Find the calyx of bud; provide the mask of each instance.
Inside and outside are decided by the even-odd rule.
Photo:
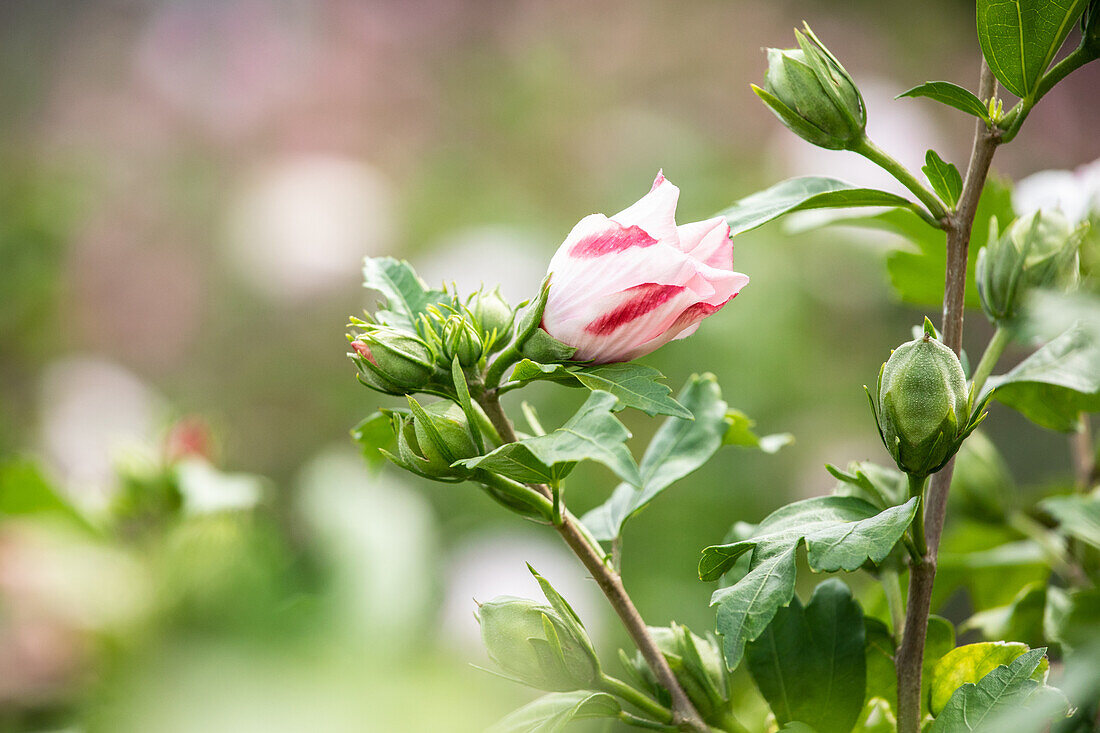
[[[487,353],[499,350],[506,344],[510,338],[515,316],[514,310],[502,295],[498,287],[490,291],[482,290],[475,294],[471,302],[471,310],[481,330]]]
[[[1088,229],[1087,222],[1074,229],[1064,215],[1056,210],[1034,212],[1013,222],[1000,233],[996,219],[991,219],[988,244],[979,251],[975,268],[975,278],[983,310],[992,322],[1010,321],[1016,314],[1024,293],[1033,288],[1053,288],[1064,290],[1075,287],[1079,278],[1079,247]]]
[[[425,342],[414,335],[391,327],[371,324],[364,332],[351,341],[352,352],[348,353],[358,368],[360,381],[376,390],[391,394],[406,394],[422,387],[431,379],[434,369],[432,353]]]
[[[394,412],[392,417],[397,446],[397,454],[385,453],[390,460],[408,470],[426,477],[443,481],[462,481],[470,474],[466,469],[451,466],[455,461],[476,456],[479,452],[476,446],[465,414],[460,406],[448,400],[442,400],[422,406],[411,395],[408,399],[410,407],[410,414]]]
[[[532,569],[550,605],[544,605],[530,599],[502,596],[480,605],[477,611],[483,642],[490,657],[505,673],[530,686],[549,691],[572,691],[589,687],[601,677],[600,665],[590,640],[579,619],[568,604],[548,583]]]
[[[803,32],[795,31],[799,49],[767,49],[768,67],[763,88],[754,85],[753,89],[785,126],[807,141],[824,148],[838,150],[852,148],[863,139],[866,125],[866,108],[858,87],[837,59],[820,41],[806,25]]]
[[[971,412],[971,400],[962,366],[954,352],[935,338],[933,325],[926,319],[925,336],[898,346],[880,369],[876,401],[872,397],[871,406],[883,443],[901,470],[913,476],[923,477],[936,472],[956,453],[962,442],[985,416],[981,405]]]
[[[720,646],[716,638],[709,634],[707,638],[700,637],[684,626],[674,622],[668,627],[649,627],[649,631],[683,689],[704,720],[711,723],[720,724],[723,716],[729,709],[729,678]],[[642,681],[648,692],[664,704],[671,702],[668,692],[660,686],[643,656],[637,652],[632,658],[621,652],[622,661],[638,680]]]

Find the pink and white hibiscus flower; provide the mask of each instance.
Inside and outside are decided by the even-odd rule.
[[[650,192],[634,204],[611,218],[598,213],[585,217],[572,230],[549,263],[550,290],[541,325],[551,336],[577,349],[574,359],[599,363],[624,362],[644,355],[671,341],[692,335],[702,320],[722,308],[750,281],[746,275],[733,271],[733,250],[728,223],[722,217],[676,226],[675,213],[679,190],[659,172]]]

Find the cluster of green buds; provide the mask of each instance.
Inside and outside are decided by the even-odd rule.
[[[348,336],[351,347],[349,354],[359,370],[359,380],[368,387],[387,394],[400,395],[418,392],[446,395],[453,393],[451,369],[456,358],[463,369],[474,367],[484,358],[501,349],[511,338],[515,312],[497,289],[489,291],[483,289],[474,293],[463,303],[454,294],[444,291],[441,301],[427,305],[410,328],[376,322],[369,316],[351,319],[349,325],[359,331]]]
[[[767,49],[768,67],[763,88],[753,85],[754,92],[763,100],[782,123],[802,138],[815,145],[832,150],[851,149],[863,140],[866,123],[866,108],[861,93],[850,76],[837,59],[806,25],[803,32],[795,31],[799,49]]]
[[[1079,247],[1089,227],[1087,222],[1074,229],[1061,213],[1055,210],[1037,212],[1013,221],[1003,232],[998,232],[998,221],[991,218],[988,244],[979,251],[975,269],[975,278],[983,310],[992,322],[1001,323],[1013,320],[1025,292],[1035,288],[1070,289],[1076,285],[1079,277]]]
[[[579,618],[565,600],[540,576],[532,569],[550,605],[523,598],[502,596],[479,605],[476,613],[481,629],[482,639],[489,656],[505,675],[537,689],[563,692],[596,687],[603,674],[593,646]]]
[[[882,441],[900,469],[911,476],[922,478],[938,471],[953,457],[965,439],[985,417],[982,404],[975,407],[961,363],[953,351],[937,339],[935,329],[926,318],[924,336],[897,347],[879,371],[877,400],[870,398],[871,406]]]
[[[727,721],[730,710],[730,678],[718,640],[713,635],[703,638],[690,631],[687,627],[674,622],[668,627],[649,627],[650,632],[681,686],[705,721],[719,727]],[[637,651],[632,658],[620,649],[620,658],[636,682],[666,706],[671,702],[667,691],[657,681],[642,655]]]

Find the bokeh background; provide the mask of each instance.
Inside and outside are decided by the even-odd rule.
[[[897,185],[853,155],[813,149],[783,129],[748,89],[764,72],[763,46],[791,46],[791,28],[808,19],[865,89],[873,138],[915,169],[929,146],[955,162],[966,160],[970,119],[924,100],[892,100],[895,94],[930,78],[974,85],[978,61],[972,2],[697,2],[238,0],[35,2],[0,3],[0,478],[0,491],[36,482],[78,506],[80,515],[0,521],[0,731],[478,731],[533,694],[470,666],[483,663],[472,598],[537,594],[523,563],[530,561],[573,600],[604,650],[626,644],[597,591],[554,537],[507,514],[471,487],[423,483],[389,468],[368,469],[348,435],[381,400],[357,383],[345,354],[344,323],[369,302],[358,272],[363,256],[407,257],[429,282],[454,281],[464,290],[498,283],[513,302],[532,295],[552,253],[574,223],[589,212],[617,212],[645,193],[658,168],[681,187],[679,221],[700,219],[786,176],[820,173],[894,190]],[[647,358],[678,388],[694,370],[715,372],[730,403],[754,417],[763,432],[791,431],[798,441],[775,456],[731,449],[670,491],[628,527],[624,542],[624,578],[648,621],[711,629],[710,587],[694,579],[699,549],[721,539],[735,520],[757,521],[782,503],[831,490],[824,464],[884,458],[861,388],[924,313],[893,300],[882,261],[897,241],[843,229],[799,233],[775,224],[737,238],[735,264],[753,280],[741,296],[694,335]],[[1014,179],[1043,168],[1068,168],[1099,157],[1100,66],[1075,73],[1035,110],[1018,142],[998,155],[996,170]],[[193,478],[218,496],[263,497],[248,521],[166,521],[155,505],[165,453],[181,439],[225,473]],[[1071,475],[1068,442],[998,408],[987,429],[1025,485]],[[610,473],[584,469],[569,499],[578,513],[602,501],[615,483]],[[544,389],[531,397],[549,424],[564,419],[581,395]],[[131,504],[126,532],[74,527],[120,509]],[[977,351],[989,329],[978,313],[968,320],[968,342]],[[656,426],[642,415],[623,415],[641,443]]]

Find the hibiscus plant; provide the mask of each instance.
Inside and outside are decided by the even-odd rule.
[[[1095,0],[977,0],[977,34],[983,59],[976,92],[943,80],[922,83],[898,97],[926,97],[975,118],[971,155],[962,169],[928,149],[922,180],[876,145],[865,132],[869,111],[854,79],[809,27],[795,32],[797,49],[768,49],[765,80],[753,89],[784,125],[812,145],[860,154],[895,176],[911,198],[821,177],[795,178],[741,199],[712,219],[677,225],[678,189],[660,173],[644,197],[615,216],[587,215],[570,231],[553,257],[541,290],[514,307],[496,289],[467,293],[428,287],[405,261],[367,259],[364,285],[381,296],[374,312],[351,320],[350,354],[363,385],[405,401],[364,418],[353,434],[366,450],[428,480],[474,485],[503,508],[559,534],[605,595],[637,649],[601,657],[572,606],[533,568],[545,599],[495,598],[476,607],[486,649],[501,674],[547,693],[498,723],[498,731],[553,731],[584,718],[654,730],[717,731],[779,730],[804,733],[1095,730],[1100,684],[1100,594],[1100,493],[1087,413],[1100,408],[1100,302],[1078,286],[1088,224],[1050,207],[1013,212],[1005,183],[988,175],[996,150],[1016,138],[1033,107],[1065,76],[1100,55],[1100,4]],[[876,379],[864,374],[871,408],[867,424],[882,437],[884,462],[826,467],[838,481],[834,494],[796,501],[749,526],[733,515],[728,538],[700,538],[699,579],[713,584],[714,629],[648,626],[619,577],[623,525],[668,487],[700,467],[726,444],[778,451],[789,435],[757,436],[744,414],[730,408],[712,374],[693,374],[674,398],[656,370],[634,360],[691,333],[738,295],[750,279],[733,269],[733,237],[796,211],[862,208],[828,221],[883,229],[909,238],[915,249],[891,274],[903,300],[937,306],[904,344],[882,344],[885,361]],[[997,502],[1003,466],[990,440],[975,432],[994,399],[1043,428],[1070,433],[1076,446],[1078,486],[1032,505]],[[939,555],[957,457],[971,465],[960,502],[988,507],[984,517],[1013,541],[949,558]],[[561,426],[543,425],[531,407],[502,398],[535,382],[578,388],[587,398]],[[600,462],[621,481],[604,503],[579,518],[567,506],[571,473],[579,461]],[[638,461],[617,411],[633,409],[664,420]],[[990,319],[994,336],[974,363],[960,350],[966,309]],[[959,626],[930,612],[944,601],[943,582],[970,590],[974,614]],[[766,718],[736,708],[732,672],[744,666],[771,711]],[[882,608],[864,608],[844,580],[850,573],[866,573],[881,587]],[[795,593],[798,566],[830,575],[804,600]],[[1012,369],[996,374],[1001,354],[1013,340],[1033,352]],[[1021,565],[1042,567],[1040,582],[1017,582]],[[1081,43],[1055,63],[1065,41],[1077,25]],[[991,603],[974,587],[1002,587]],[[937,581],[937,567],[963,578]],[[504,409],[521,405],[522,419]]]

